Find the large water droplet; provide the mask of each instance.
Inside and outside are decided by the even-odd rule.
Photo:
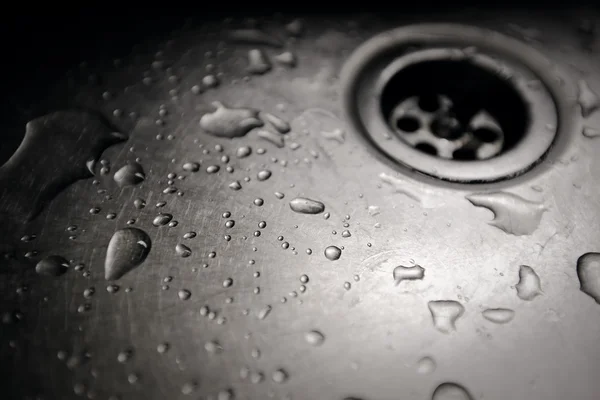
[[[490,309],[487,309],[482,312],[483,317],[492,322],[499,324],[504,324],[510,322],[514,317],[515,312],[511,309],[499,308],[494,308]]]
[[[125,135],[113,131],[102,117],[91,113],[78,111],[58,111],[35,119],[27,123],[25,136],[20,146],[8,161],[0,167],[0,210],[12,218],[23,220],[31,220],[61,191],[75,181],[93,176],[94,167],[102,152],[110,146],[127,139]]]
[[[519,281],[515,287],[517,292],[518,297],[523,300],[530,301],[542,293],[540,279],[536,272],[530,267],[525,265],[521,265],[519,271]]]
[[[109,243],[105,261],[105,280],[117,280],[139,265],[144,262],[151,248],[151,241],[146,232],[136,228],[124,228],[114,233]]]
[[[580,290],[594,299],[600,305],[600,253],[596,253],[590,252],[591,253],[586,253],[579,257],[577,261],[577,273],[580,283]]]
[[[134,162],[124,166],[117,171],[114,176],[114,180],[117,184],[120,187],[136,185],[144,181],[145,179],[145,174],[142,166],[138,162]]]
[[[335,246],[328,246],[324,251],[324,253],[325,257],[331,261],[333,261],[338,260],[341,256],[342,253],[341,249]]]
[[[51,255],[43,259],[38,262],[35,268],[36,271],[39,275],[56,277],[62,275],[67,271],[69,266],[69,262],[64,258],[60,256],[55,255]]]
[[[325,337],[322,333],[316,330],[311,330],[313,331],[306,332],[304,337],[306,342],[311,345],[315,346],[319,346],[323,344]]]
[[[249,156],[252,152],[252,150],[250,146],[240,146],[236,151],[236,156],[239,158],[244,158]]]
[[[467,390],[467,389],[460,385],[455,383],[447,382],[441,384],[437,387],[432,395],[432,400],[473,400],[473,398]]]
[[[325,205],[321,202],[307,198],[297,197],[289,202],[290,208],[294,211],[298,213],[309,214],[317,214],[322,213],[325,209]]]
[[[397,286],[403,280],[419,280],[424,278],[425,269],[418,265],[410,267],[398,266],[394,268],[393,273],[393,277]]]
[[[212,135],[217,137],[232,138],[245,136],[252,129],[262,126],[263,122],[259,118],[259,111],[248,108],[229,108],[220,102],[212,102],[213,106],[216,107],[215,111],[203,115],[200,120],[200,126],[203,130]]]
[[[459,302],[452,300],[441,300],[437,301],[430,301],[428,305],[432,318],[434,327],[439,331],[443,333],[449,333],[456,330],[456,322],[464,313],[464,307]]]
[[[588,138],[595,138],[600,136],[600,130],[588,126],[584,126],[582,129],[582,135]]]
[[[257,133],[258,137],[268,141],[274,145],[279,148],[283,148],[284,146],[284,139],[282,135],[263,129],[259,129]]]
[[[578,102],[581,108],[582,117],[586,118],[596,111],[600,105],[600,100],[597,94],[592,90],[587,82],[581,79],[578,83]]]
[[[489,224],[498,228],[509,234],[518,235],[528,235],[534,232],[537,228],[546,209],[542,204],[530,201],[514,194],[503,192],[495,192],[497,193],[467,195],[466,199],[476,206],[487,208],[493,212],[495,217]]]

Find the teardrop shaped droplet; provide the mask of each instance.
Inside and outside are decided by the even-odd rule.
[[[136,228],[124,228],[114,233],[109,243],[105,261],[105,280],[117,280],[139,265],[144,262],[151,248],[151,241],[147,233],[140,229]]]
[[[56,255],[52,255],[43,259],[38,262],[35,268],[36,271],[39,275],[56,277],[62,275],[67,271],[69,266],[69,262],[64,258],[60,256]]]

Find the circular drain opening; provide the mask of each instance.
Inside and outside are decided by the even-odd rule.
[[[444,180],[463,183],[483,183],[500,181],[521,175],[540,163],[548,153],[570,121],[559,121],[558,115],[567,114],[569,106],[561,86],[545,58],[523,43],[494,32],[472,27],[447,24],[430,24],[404,27],[376,36],[357,49],[347,62],[342,72],[345,106],[348,118],[371,146],[399,166]]]
[[[509,81],[475,60],[450,60],[452,53],[446,50],[429,50],[412,54],[385,85],[380,100],[381,111],[390,128],[403,140],[413,147],[442,158],[464,160],[488,159],[510,150],[524,137],[529,121],[528,107]]]

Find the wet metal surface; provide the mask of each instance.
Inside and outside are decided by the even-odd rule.
[[[426,19],[421,15],[390,18],[367,15],[341,19],[299,15],[253,20],[237,18],[214,22],[183,21],[172,34],[150,39],[126,57],[78,65],[46,95],[67,100],[57,110],[33,106],[32,119],[57,111],[84,108],[100,113],[126,141],[110,144],[92,166],[93,177],[77,180],[54,196],[34,219],[26,224],[17,208],[29,208],[31,198],[12,203],[13,195],[40,186],[27,183],[27,177],[60,178],[85,168],[93,143],[62,140],[23,152],[30,174],[3,172],[0,204],[2,231],[0,238],[0,365],[6,398],[193,399],[482,399],[597,399],[600,392],[600,321],[597,222],[600,170],[596,137],[582,134],[583,127],[598,129],[600,114],[596,112],[600,82],[596,72],[597,58],[585,29],[589,10],[532,17],[529,13],[507,12],[500,20],[496,14],[477,11],[443,15],[443,19],[492,29],[521,40],[547,57],[560,79],[576,125],[557,159],[543,161],[536,174],[495,184],[452,186],[413,173],[375,154],[345,117],[338,74],[351,52],[376,33]],[[6,130],[25,134],[24,124]],[[84,122],[68,132],[86,131]]]

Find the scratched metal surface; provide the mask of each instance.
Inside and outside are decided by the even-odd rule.
[[[287,45],[299,62],[291,69],[274,63],[271,72],[244,80],[248,49],[261,47],[271,59],[279,51],[266,46],[232,44],[223,39],[229,30],[246,22],[194,24],[139,46],[116,67],[110,59],[76,68],[47,95],[61,97],[60,107],[81,106],[99,111],[130,138],[105,150],[101,158],[110,161],[111,173],[75,182],[55,197],[36,219],[26,224],[3,216],[0,250],[15,255],[3,259],[0,283],[2,313],[22,312],[22,320],[1,325],[0,342],[3,387],[9,398],[180,398],[223,398],[228,388],[239,398],[342,399],[349,396],[367,399],[431,399],[435,387],[445,381],[460,383],[477,399],[597,399],[600,392],[599,369],[600,306],[579,290],[575,260],[584,253],[599,250],[597,226],[600,165],[596,156],[600,144],[577,133],[563,159],[541,176],[505,185],[500,189],[547,206],[538,228],[529,235],[514,236],[487,223],[494,219],[490,210],[473,206],[464,196],[488,189],[456,190],[407,178],[369,152],[344,120],[340,104],[338,72],[352,50],[377,32],[424,19],[422,15],[388,18],[367,15],[345,20],[304,17],[305,34]],[[580,10],[565,14],[531,15],[507,12],[500,20],[495,13],[467,12],[428,17],[492,28],[526,41],[550,58],[564,74],[566,91],[574,92],[580,78],[600,91],[600,82],[593,68],[598,53],[582,51],[577,25],[590,11]],[[214,101],[274,113],[292,124],[285,148],[278,148],[253,132],[239,139],[216,138],[200,131],[199,120]],[[131,219],[152,238],[152,249],[143,264],[116,282],[121,290],[109,294],[104,276],[104,260],[110,237]],[[453,333],[444,334],[434,329],[428,301],[456,300],[466,308]],[[82,271],[71,269],[58,279],[37,276],[34,267],[39,258],[55,254],[85,265]],[[543,294],[529,303],[518,298],[515,290],[520,265],[530,265],[540,276]],[[111,177],[122,165],[139,157],[147,179],[135,187],[119,188]],[[331,218],[291,212],[289,201],[299,195],[323,201]],[[391,271],[398,265],[411,266],[411,260],[425,268],[425,278],[395,285]],[[481,317],[483,309],[500,307],[515,310],[513,321],[497,325]],[[190,89],[210,73],[219,73],[220,86],[197,95]],[[290,17],[265,18],[263,27],[282,36]],[[151,223],[159,212],[170,212],[179,225],[156,227]],[[170,172],[186,177],[174,184],[184,195],[163,194]],[[429,355],[438,367],[429,374],[417,373],[417,361]],[[178,82],[168,81],[169,72],[151,69],[158,50]],[[306,331],[321,331],[326,339],[318,348],[305,342]],[[244,365],[265,375],[259,384],[239,376]],[[332,262],[322,254],[328,245],[343,246],[341,259]],[[192,255],[184,259],[174,251],[178,242],[190,246]],[[344,141],[333,140],[320,132],[343,128]],[[234,155],[240,145],[252,146],[252,156],[240,159]],[[205,351],[205,343],[215,340],[224,348],[219,354]],[[198,173],[182,171],[183,162],[202,162]],[[285,383],[273,382],[272,373],[281,368],[288,373]],[[167,106],[164,126],[155,125],[161,103]],[[229,210],[236,226],[227,229],[222,214]],[[273,172],[267,181],[258,181],[257,172],[266,168]],[[132,358],[121,364],[117,354],[132,348]],[[234,171],[228,174],[220,157],[228,155]],[[205,305],[217,314],[212,320],[200,314]],[[268,304],[273,310],[262,320],[256,314]],[[132,203],[139,196],[148,204],[139,211]],[[261,220],[268,223],[259,237],[253,236]],[[145,70],[151,71],[152,85],[142,84]],[[99,84],[88,84],[90,72],[102,78]],[[300,292],[302,274],[309,275],[305,293]],[[243,187],[237,192],[226,187],[238,179]],[[302,113],[317,108],[329,111],[331,115]],[[182,288],[192,292],[185,302],[177,294]],[[198,384],[190,395],[181,390],[191,382]],[[169,350],[161,355],[156,346],[169,342]],[[207,174],[207,166],[220,165],[219,173]],[[29,233],[38,237],[29,243],[19,239]],[[52,100],[33,109],[49,111]],[[598,126],[598,113],[584,123]],[[82,296],[90,286],[96,289],[92,298]],[[53,170],[51,158],[38,167]],[[189,230],[198,234],[194,239],[182,239]],[[111,115],[116,108],[124,110],[121,118]],[[261,208],[252,203],[257,197],[265,200]],[[88,211],[94,206],[102,210],[95,216]],[[127,381],[132,373],[138,375],[135,384]],[[102,98],[105,91],[113,93],[110,101]],[[291,248],[282,249],[281,235]],[[232,277],[232,287],[221,284]]]

